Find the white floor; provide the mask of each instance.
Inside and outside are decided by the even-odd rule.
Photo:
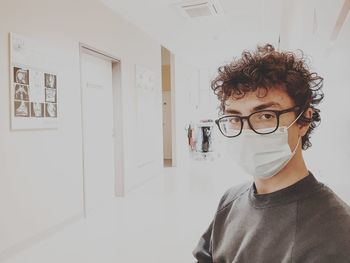
[[[185,170],[180,170],[176,168],[164,168],[164,173],[130,193],[126,198],[116,198],[114,202],[90,213],[86,219],[82,219],[70,225],[63,230],[25,250],[13,257],[6,259],[7,263],[120,263],[150,262],[155,263],[175,263],[194,262],[192,251],[200,237],[209,224],[215,212],[219,199],[226,189],[233,185],[249,180],[249,177],[241,176],[242,172],[231,162],[227,161],[192,161],[189,168]]]
[[[209,224],[215,212],[220,196],[232,185],[248,179],[246,178],[235,178],[234,169],[222,171],[223,166],[217,161],[192,161],[189,169],[179,171],[175,168],[164,168],[164,174],[159,176],[132,192],[126,198],[116,198],[115,202],[90,213],[86,219],[82,219],[70,225],[61,231],[24,250],[19,254],[6,260],[8,263],[95,263],[100,262],[105,263],[114,262],[130,263],[139,262],[167,263],[194,262],[192,251],[201,235]]]

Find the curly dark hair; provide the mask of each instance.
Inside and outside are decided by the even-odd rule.
[[[270,43],[263,46],[258,46],[256,50],[252,52],[248,51],[243,51],[240,59],[235,58],[231,63],[218,68],[218,76],[211,82],[211,87],[221,103],[219,108],[222,114],[225,110],[225,103],[231,96],[235,98],[240,98],[244,96],[246,92],[253,92],[261,88],[266,91],[264,97],[270,88],[279,87],[285,90],[295,103],[295,104],[301,108],[297,115],[309,108],[313,109],[312,117],[308,118],[302,115],[297,122],[302,125],[306,125],[310,124],[308,131],[302,138],[302,149],[305,150],[311,146],[310,135],[320,122],[320,110],[315,107],[320,103],[324,96],[322,89],[324,79],[314,72],[310,72],[306,59],[302,51],[300,51],[301,55],[299,56],[291,52],[278,52]]]

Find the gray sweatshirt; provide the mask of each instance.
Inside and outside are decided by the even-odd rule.
[[[344,202],[329,188],[316,180],[310,172],[307,177],[288,187],[269,194],[256,194],[255,184],[251,183],[234,187],[228,190],[221,199],[217,212],[208,229],[203,235],[193,253],[198,263],[290,263],[294,262],[319,263],[350,263],[350,207]]]

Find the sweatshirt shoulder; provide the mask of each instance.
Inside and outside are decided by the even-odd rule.
[[[327,186],[323,185],[321,189],[298,204],[298,222],[296,240],[295,257],[302,259],[303,262],[349,262],[350,252],[350,206],[345,202]]]
[[[329,209],[328,211],[332,211],[333,212],[337,215],[342,216],[341,219],[347,219],[347,222],[350,223],[350,206],[335,193],[332,189],[327,186],[324,186],[325,196],[323,200],[323,205]]]
[[[242,195],[249,190],[252,185],[252,182],[246,182],[241,184],[233,186],[226,191],[221,198],[218,208],[218,212],[226,207]]]
[[[345,238],[350,253],[350,235],[347,234],[350,233],[350,206],[344,201],[327,186],[323,184],[323,187],[315,193],[310,195],[307,199],[301,201],[298,205],[298,225],[300,229],[304,229],[305,233],[311,232],[318,233],[323,232],[325,239],[333,238],[338,239]]]
[[[320,206],[324,208],[331,209],[334,211],[340,211],[350,216],[350,209],[349,205],[336,194],[331,188],[326,185],[322,183],[321,182],[322,187],[319,192],[319,194],[316,194],[314,197],[318,202]],[[329,212],[329,211],[330,210],[326,211]]]

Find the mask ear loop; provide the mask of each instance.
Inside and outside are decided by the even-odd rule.
[[[301,139],[301,137],[299,136],[297,144],[292,152],[292,156],[294,156],[300,143]]]
[[[298,116],[289,126],[285,127],[281,127],[280,130],[280,131],[284,132],[288,130],[301,116],[304,112],[302,111]]]
[[[288,129],[295,123],[296,123],[297,120],[301,117],[304,112],[303,110],[298,116],[286,129]]]
[[[297,120],[301,117],[304,112],[303,110],[298,116],[286,129],[286,130],[291,127],[294,123],[296,123]],[[297,144],[295,147],[296,148],[292,151],[292,155],[293,157],[296,152],[298,147],[301,140],[301,136],[299,136]]]

